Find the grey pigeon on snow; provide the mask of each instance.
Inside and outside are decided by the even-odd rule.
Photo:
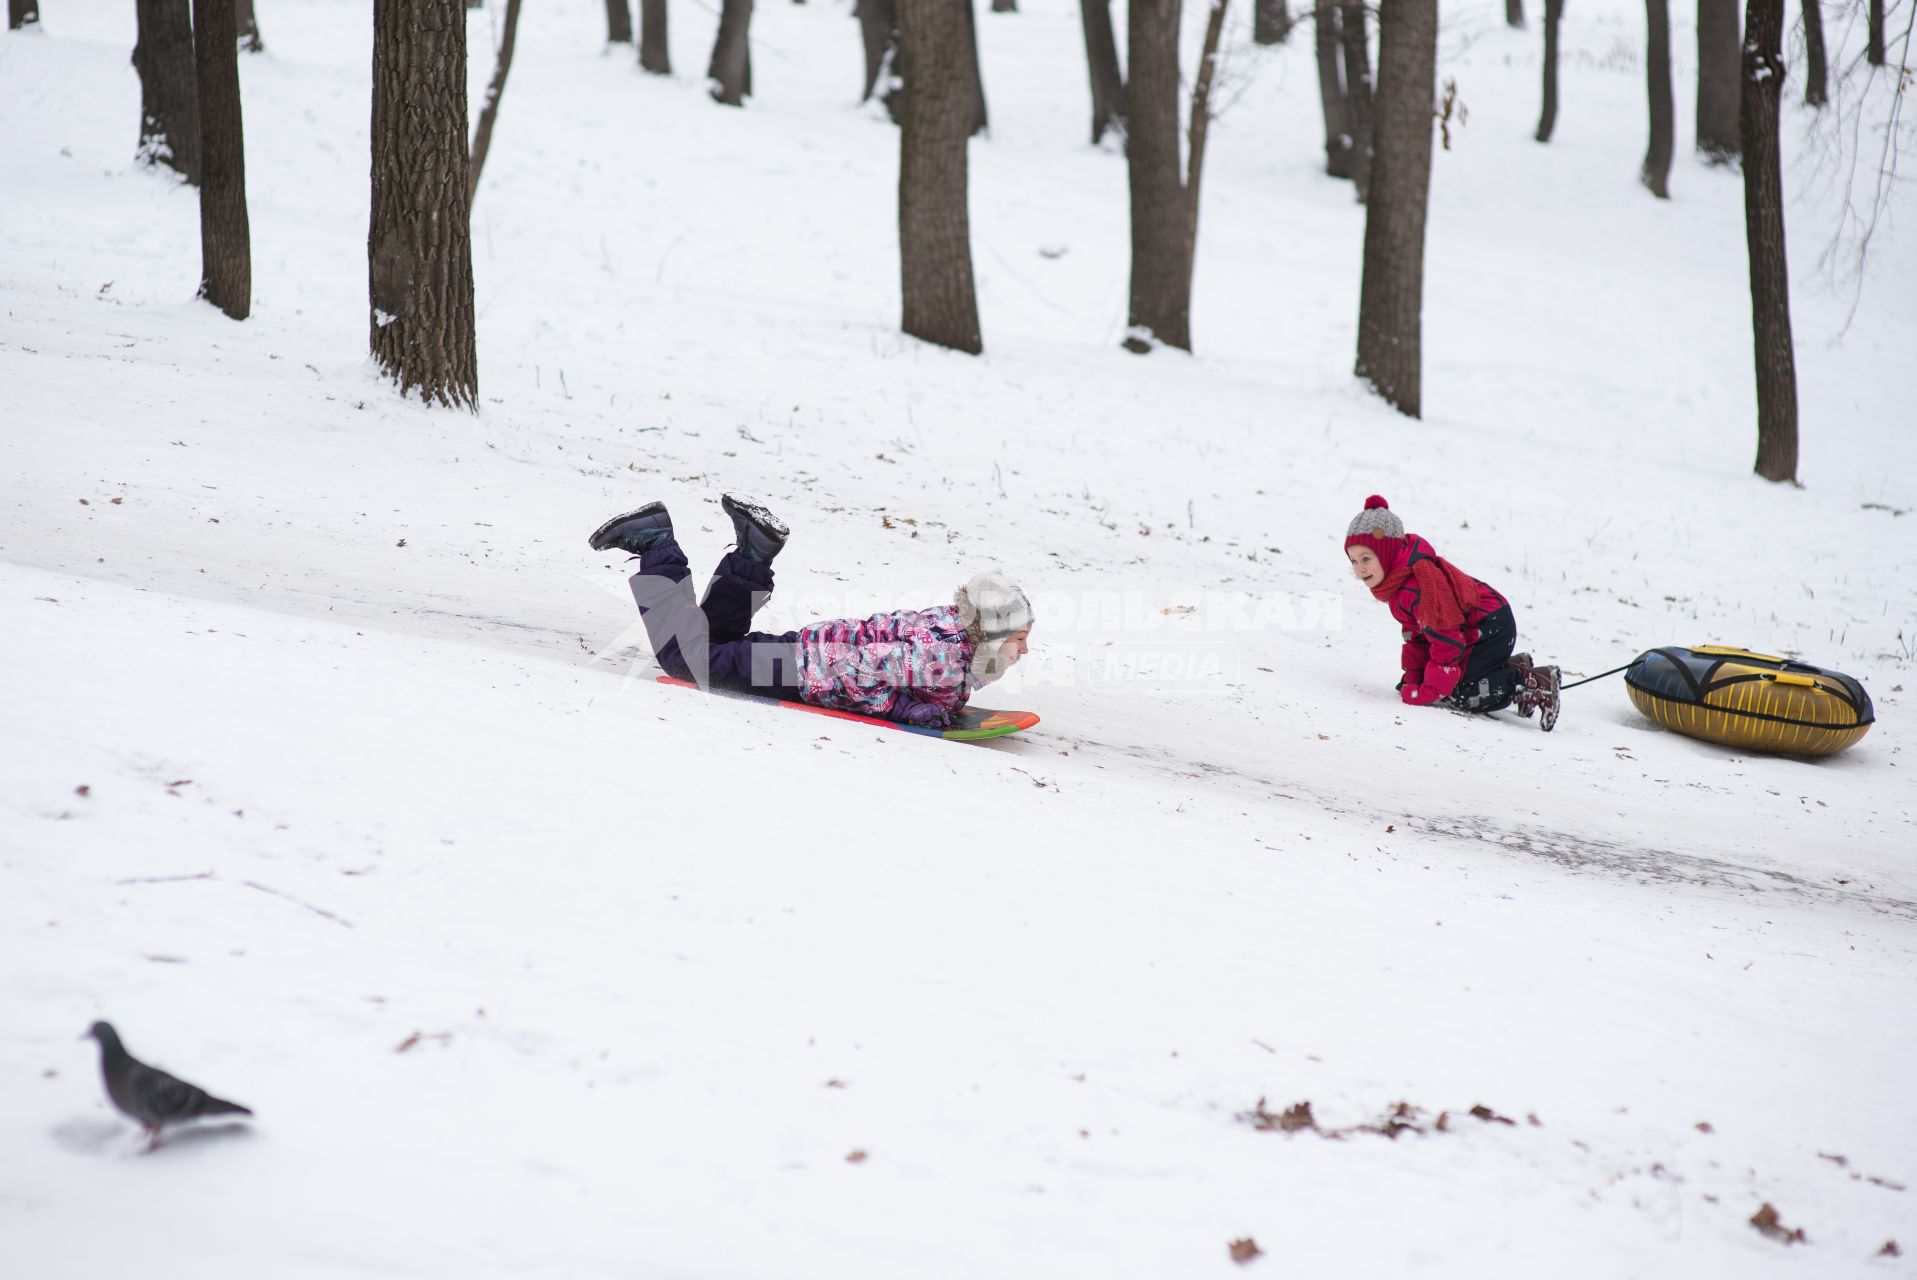
[[[100,1044],[102,1072],[108,1097],[119,1111],[141,1124],[149,1142],[148,1151],[158,1145],[161,1128],[166,1125],[204,1117],[232,1114],[252,1116],[248,1108],[210,1095],[202,1089],[134,1058],[125,1048],[113,1026],[103,1021],[95,1022],[87,1034]]]

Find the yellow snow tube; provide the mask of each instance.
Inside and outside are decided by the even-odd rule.
[[[1872,704],[1862,685],[1854,678],[1811,665],[1728,647],[1659,648],[1642,653],[1625,672],[1631,701],[1646,716],[1666,728],[1707,741],[1745,750],[1817,756],[1838,752],[1863,739],[1874,719]]]

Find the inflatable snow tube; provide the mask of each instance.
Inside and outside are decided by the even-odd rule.
[[[1872,704],[1863,686],[1854,678],[1811,665],[1728,647],[1657,648],[1641,654],[1625,672],[1630,698],[1644,715],[1666,728],[1710,742],[1747,750],[1818,756],[1842,751],[1864,737],[1874,719]]]

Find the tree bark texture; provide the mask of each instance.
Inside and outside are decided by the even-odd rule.
[[[1315,50],[1324,128],[1327,175],[1337,178],[1351,179],[1353,145],[1347,97],[1343,82],[1341,63],[1342,41],[1338,0],[1317,0],[1313,12]]]
[[[137,37],[132,60],[140,78],[142,99],[140,136],[136,159],[143,164],[166,164],[184,176],[189,183],[198,184],[201,178],[199,109],[190,0],[136,0]]]
[[[1869,0],[1867,14],[1867,60],[1870,65],[1881,66],[1886,62],[1885,9],[1884,0]]]
[[[1361,202],[1368,199],[1373,142],[1374,82],[1370,67],[1366,28],[1367,16],[1364,0],[1341,0],[1340,32],[1343,49],[1347,111],[1351,140],[1350,174]]]
[[[1432,155],[1433,106],[1436,84],[1437,0],[1382,0],[1380,11],[1379,81],[1371,189],[1367,208],[1355,373],[1409,417],[1421,417],[1421,324],[1424,246]]]
[[[475,131],[468,170],[468,204],[473,199],[489,149],[500,103],[512,61],[522,0],[508,0],[494,73],[490,82]]]
[[[1092,100],[1092,142],[1096,146],[1107,131],[1115,131],[1122,136],[1125,128],[1125,86],[1119,63],[1110,11],[1110,0],[1081,0],[1081,15],[1084,32]]]
[[[900,120],[902,108],[899,75],[899,26],[896,0],[856,0],[855,14],[859,22],[864,56],[864,85],[860,101],[865,102],[878,94],[895,124]]]
[[[477,372],[468,190],[467,51],[465,11],[461,0],[374,0],[371,207],[368,245],[371,349],[378,366],[406,392],[417,390],[424,402],[476,408]]]
[[[199,104],[201,168],[200,205],[202,275],[199,293],[233,319],[245,319],[250,313],[250,230],[246,200],[244,152],[234,0],[194,0],[193,13],[195,40],[195,75]]]
[[[1672,83],[1669,11],[1669,0],[1646,0],[1647,24],[1647,53],[1646,58],[1649,117],[1649,141],[1641,172],[1641,181],[1659,199],[1669,199],[1669,177],[1673,158],[1674,102]]]
[[[1797,403],[1780,162],[1779,117],[1786,66],[1781,54],[1784,0],[1748,0],[1741,110],[1744,191],[1758,410],[1758,444],[1755,472],[1768,480],[1795,483],[1797,463]]]
[[[640,0],[641,31],[640,35],[639,64],[645,72],[669,76],[671,69],[668,46],[667,0]]]
[[[1738,0],[1698,0],[1697,35],[1697,56],[1696,147],[1712,165],[1733,163],[1739,154],[1741,62]]]
[[[1290,33],[1292,22],[1285,0],[1253,0],[1253,41],[1262,46],[1284,42]]]
[[[946,0],[962,13],[964,42],[961,51],[967,76],[966,81],[967,117],[973,135],[987,130],[987,114],[979,55],[975,12],[971,0]],[[881,93],[888,113],[895,122],[902,122],[903,96],[911,76],[911,58],[904,44],[895,18],[877,77],[876,91]],[[892,13],[897,14],[898,0],[884,0]],[[875,14],[873,30],[877,30],[878,22]]]
[[[1523,6],[1523,0],[1505,0],[1505,13],[1507,25],[1513,28],[1521,29],[1526,25]]]
[[[975,355],[982,349],[969,240],[967,150],[975,107],[972,81],[977,57],[972,51],[971,0],[897,0],[902,50],[911,67],[904,83],[900,137],[899,219],[904,333],[932,343]]]
[[[1149,351],[1149,338],[1189,352],[1189,269],[1185,247],[1190,229],[1181,175],[1179,131],[1180,95],[1178,51],[1181,0],[1129,0],[1128,33],[1129,57],[1127,139],[1131,226],[1131,261],[1128,347]]]
[[[627,0],[606,0],[607,25],[608,33],[607,44],[631,44],[633,40],[633,31],[631,13]]]
[[[714,100],[724,105],[740,106],[752,93],[749,30],[753,0],[723,0],[719,26],[708,68],[709,92]]]
[[[1544,0],[1544,34],[1542,106],[1535,137],[1538,142],[1548,142],[1554,129],[1558,108],[1559,86],[1559,33],[1565,0]]]
[[[1805,104],[1815,107],[1826,105],[1828,101],[1828,59],[1821,10],[1821,0],[1802,0],[1802,14],[1805,37],[1807,66]]]
[[[38,0],[9,0],[9,29],[20,29],[38,25],[39,21]]]
[[[255,53],[262,52],[264,47],[255,9],[254,0],[237,0],[237,34],[240,47],[247,52]]]

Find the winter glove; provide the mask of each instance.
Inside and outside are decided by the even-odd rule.
[[[949,715],[945,709],[937,704],[910,699],[900,695],[892,711],[891,718],[916,727],[943,729],[949,722]]]
[[[1401,700],[1408,705],[1429,705],[1437,702],[1453,693],[1462,675],[1462,667],[1444,666],[1434,664],[1426,669],[1426,679],[1415,684],[1408,681],[1400,688]]]

